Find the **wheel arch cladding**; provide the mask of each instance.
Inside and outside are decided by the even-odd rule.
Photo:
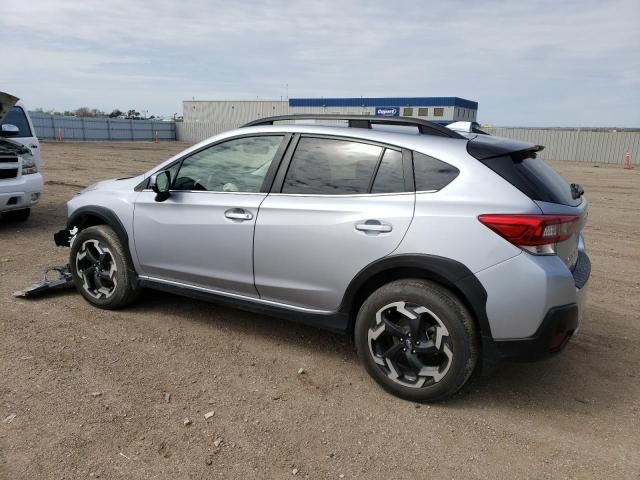
[[[133,264],[129,247],[129,239],[127,231],[118,217],[113,211],[104,207],[92,206],[94,207],[82,207],[73,212],[67,222],[67,228],[71,229],[75,227],[80,231],[92,226],[102,225],[106,225],[112,228],[120,239],[131,266]]]
[[[348,315],[349,321],[347,331],[352,334],[358,309],[370,294],[378,288],[387,283],[404,278],[419,278],[433,281],[447,288],[459,297],[472,314],[483,338],[491,338],[491,331],[486,312],[487,293],[481,283],[466,266],[452,259],[431,255],[396,255],[383,258],[370,264],[360,271],[348,286],[341,305],[340,311]]]
[[[78,227],[79,230],[92,226],[105,224],[111,227],[118,235],[122,241],[128,243],[128,235],[121,221],[113,211],[103,207],[94,206],[96,207],[81,207],[74,211],[67,221],[67,228]]]

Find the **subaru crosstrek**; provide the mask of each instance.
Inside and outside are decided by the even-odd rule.
[[[100,308],[113,309],[130,305],[144,287],[215,301],[265,314],[288,318],[353,335],[358,356],[371,376],[392,394],[415,401],[439,401],[458,391],[478,368],[488,369],[499,360],[536,360],[561,351],[580,325],[590,267],[582,235],[588,204],[579,185],[569,185],[536,154],[543,147],[481,134],[466,135],[419,119],[333,116],[334,125],[304,125],[291,116],[263,119],[203,141],[137,177],[105,181],[92,185],[68,202],[68,225],[54,236],[58,245],[70,246],[70,267],[75,285],[87,301]]]

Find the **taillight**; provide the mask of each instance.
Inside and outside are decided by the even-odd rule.
[[[485,214],[477,217],[483,224],[513,244],[530,252],[539,255],[550,255],[556,253],[556,244],[568,239],[578,231],[580,220],[578,216],[560,215],[523,215],[501,214]]]

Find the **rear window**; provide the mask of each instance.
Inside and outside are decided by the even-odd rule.
[[[581,202],[580,198],[574,199],[572,193],[570,185],[554,170],[545,162],[534,153],[530,153],[525,159],[522,154],[507,155],[481,160],[486,165],[533,200],[572,206],[578,206]]]
[[[21,107],[14,106],[7,114],[5,118],[2,123],[5,124],[11,124],[19,128],[19,132],[18,137],[30,137],[32,136],[28,121],[26,115]]]

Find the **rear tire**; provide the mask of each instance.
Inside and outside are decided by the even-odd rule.
[[[87,301],[93,305],[105,309],[116,309],[124,307],[136,300],[140,293],[140,289],[133,266],[120,239],[111,227],[104,224],[87,228],[79,232],[73,240],[70,253],[70,266],[75,286]]]
[[[2,218],[9,221],[16,221],[20,222],[25,221],[29,218],[30,214],[30,209],[28,208],[26,209],[9,211],[2,213]]]
[[[477,329],[472,316],[462,302],[450,291],[436,283],[419,279],[403,279],[386,284],[371,294],[362,305],[357,315],[354,334],[358,356],[371,376],[387,391],[401,398],[417,402],[435,402],[444,400],[457,392],[467,381],[475,369],[479,354]]]

